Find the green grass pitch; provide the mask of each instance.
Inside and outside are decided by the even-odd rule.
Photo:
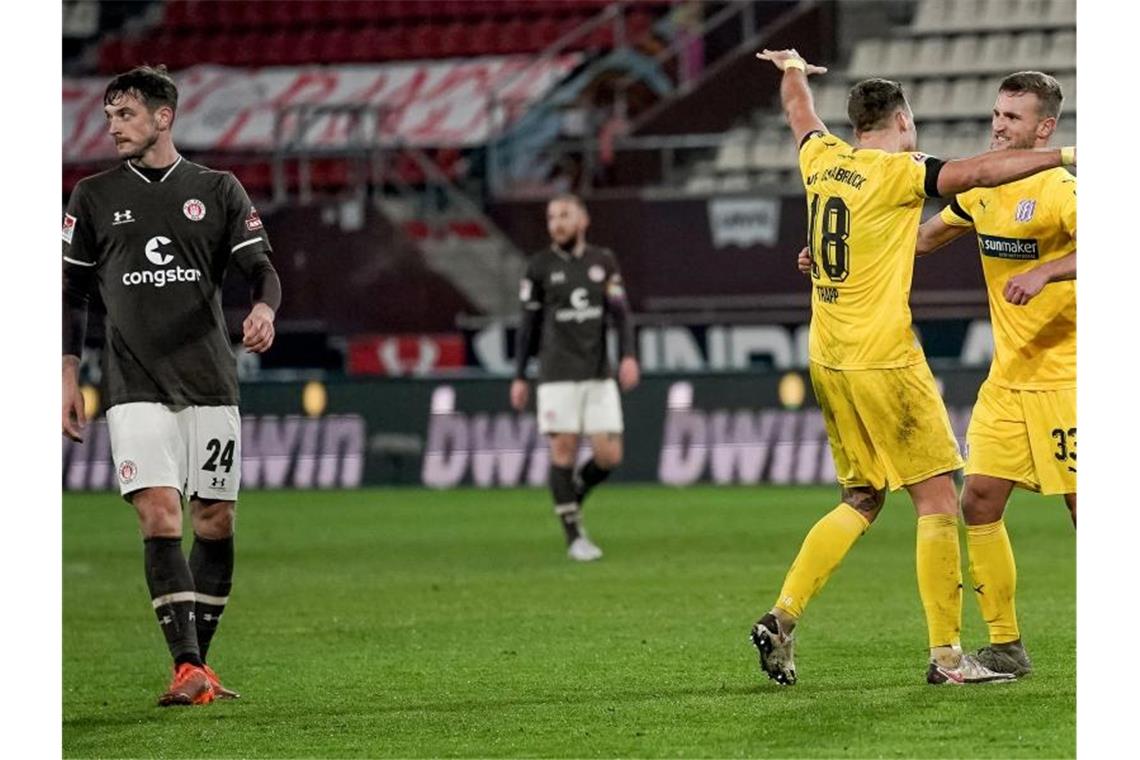
[[[209,660],[243,699],[203,707],[159,709],[154,702],[168,680],[167,654],[148,602],[134,512],[113,494],[64,496],[63,755],[71,757],[458,757],[679,757],[1075,757],[1075,539],[1061,500],[1018,493],[1006,516],[1019,565],[1018,612],[1036,672],[1022,682],[961,688],[925,686],[925,628],[915,580],[913,510],[905,494],[892,494],[882,515],[811,605],[798,631],[799,685],[785,689],[762,677],[745,633],[771,602],[810,524],[837,502],[837,489],[710,487],[684,489],[611,485],[601,487],[586,505],[586,525],[607,554],[599,563],[581,565],[567,561],[547,493],[539,490],[436,492],[395,488],[346,492],[250,492],[239,506],[236,585]],[[964,646],[984,644],[985,630],[971,593],[964,608]]]

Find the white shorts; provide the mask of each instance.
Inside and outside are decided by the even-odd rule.
[[[539,384],[537,390],[538,427],[541,433],[570,433],[591,435],[602,433],[623,433],[623,420],[618,385],[613,379],[600,380],[553,382]]]
[[[178,407],[152,402],[133,402],[114,405],[107,413],[113,459],[121,493],[125,497],[137,490],[155,487],[170,487],[179,490],[183,497],[235,501],[239,492],[241,469],[241,421],[237,406],[198,406]]]

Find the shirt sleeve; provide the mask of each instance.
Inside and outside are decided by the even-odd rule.
[[[268,237],[258,213],[241,184],[234,175],[226,173],[223,191],[225,202],[230,251],[231,255],[239,251],[260,252],[270,253],[272,249]]]
[[[972,203],[968,193],[963,193],[954,197],[949,204],[940,211],[940,218],[946,225],[957,227],[973,227],[974,223],[971,211]]]
[[[819,158],[830,150],[834,150],[842,146],[850,149],[844,142],[835,136],[819,130],[813,130],[805,135],[799,147],[799,163],[802,177],[805,181],[812,172],[814,165]]]
[[[937,179],[944,163],[941,159],[919,152],[889,154],[885,160],[884,168],[887,174],[885,189],[888,194],[899,205],[912,205],[928,198],[938,198]]]
[[[99,262],[91,215],[88,210],[87,195],[84,183],[80,181],[73,190],[63,219],[62,234],[62,252],[64,264],[89,268],[96,267]]]
[[[543,280],[539,267],[538,256],[536,255],[529,261],[523,277],[520,281],[519,297],[520,303],[524,311],[537,311],[543,308],[544,297]]]
[[[629,306],[620,269],[616,257],[612,252],[608,252],[607,259],[607,276],[604,295],[607,307],[617,332],[618,355],[623,358],[630,357],[636,358],[635,337],[633,323],[629,313]]]

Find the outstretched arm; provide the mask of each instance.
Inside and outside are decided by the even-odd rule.
[[[1012,182],[1055,167],[1076,164],[1076,152],[1074,147],[1020,150],[995,150],[965,159],[956,159],[945,162],[940,169],[937,180],[937,191],[943,197],[963,192],[976,187],[992,187]]]
[[[923,222],[919,229],[916,244],[916,256],[922,256],[930,253],[960,237],[972,228],[968,226],[954,226],[946,223],[938,213]]]
[[[793,132],[797,145],[801,145],[806,135],[814,131],[826,131],[826,127],[816,113],[811,92],[807,82],[807,76],[825,73],[827,68],[809,64],[793,49],[776,51],[766,50],[757,54],[757,58],[771,62],[784,73],[780,89],[781,99],[787,120]]]

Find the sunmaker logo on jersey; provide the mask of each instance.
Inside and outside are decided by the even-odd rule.
[[[978,234],[978,238],[980,251],[983,255],[998,258],[1020,260],[1035,260],[1039,258],[1038,240],[1034,239],[1022,239]]]
[[[173,253],[167,247],[173,242],[165,236],[155,236],[148,240],[144,248],[145,257],[154,266],[167,268],[125,272],[122,277],[122,285],[129,286],[147,284],[160,288],[171,282],[195,282],[201,280],[202,274],[200,270],[183,268],[179,266],[167,267],[174,259]]]

